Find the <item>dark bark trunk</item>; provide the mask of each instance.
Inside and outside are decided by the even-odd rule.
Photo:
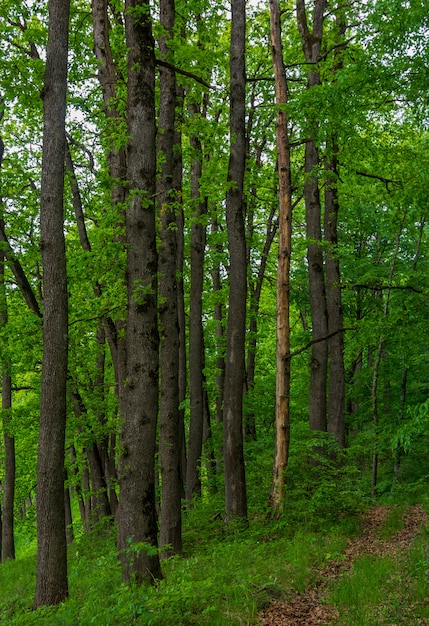
[[[193,212],[193,221],[191,227],[191,247],[190,260],[191,276],[189,326],[189,352],[191,356],[189,363],[190,424],[189,433],[186,485],[186,499],[190,505],[194,497],[201,495],[200,465],[202,452],[203,431],[204,393],[203,386],[204,346],[202,319],[202,303],[204,272],[204,260],[206,240],[206,231],[201,219],[207,212],[207,200],[200,197],[200,180],[202,173],[202,146],[198,137],[192,135],[189,140],[194,152],[191,168],[191,195],[195,208]],[[189,105],[191,115],[195,116],[201,114],[200,106],[196,105]]]
[[[4,362],[2,376],[2,404],[4,443],[5,475],[3,487],[2,518],[1,560],[3,562],[9,559],[15,559],[14,522],[15,478],[16,472],[15,443],[15,438],[10,432],[10,423],[12,403],[12,392],[11,379],[8,364]]]
[[[85,452],[88,462],[90,475],[91,489],[91,509],[90,524],[93,526],[99,523],[102,519],[110,518],[111,512],[107,491],[107,486],[100,455],[95,440],[92,444],[85,447]],[[84,431],[89,427],[87,423],[87,410],[82,398],[78,391],[70,390],[70,396],[74,412],[78,422],[79,430]]]
[[[186,325],[184,283],[184,211],[182,201],[182,152],[180,148],[174,151],[173,170],[173,187],[176,191],[177,229],[177,291],[179,335],[179,376],[178,387],[179,399],[180,458],[181,496],[185,498],[186,458],[185,415],[184,403],[186,399],[187,389],[187,366],[186,343]],[[183,87],[176,85],[176,111],[180,111],[176,118],[175,145],[181,147],[182,142],[181,123],[183,118],[184,92]]]
[[[110,43],[110,32],[107,0],[92,0],[92,16],[94,40],[94,51],[99,64],[98,78],[102,89],[105,116],[110,124],[115,124],[121,115],[116,108],[117,97],[117,85],[121,78],[114,61]],[[126,375],[125,323],[121,320],[114,321],[106,317],[103,321],[113,363],[120,407],[120,413],[124,413],[125,409],[122,405],[124,400],[123,387]],[[113,209],[119,207],[117,218],[117,225],[120,233],[124,222],[123,208],[126,198],[126,160],[125,149],[111,145],[108,156],[109,173],[112,181],[111,204]],[[118,240],[124,243],[122,235],[118,235]]]
[[[40,222],[44,296],[43,309],[43,352],[38,460],[37,501],[37,529],[38,545],[36,587],[34,606],[55,605],[65,600],[68,595],[67,564],[67,548],[65,526],[64,487],[64,455],[66,416],[66,392],[68,349],[68,301],[65,244],[63,228],[65,125],[68,49],[69,0],[49,0],[49,25],[45,81],[43,90],[44,122],[42,161]]]
[[[325,185],[325,201],[324,236],[329,245],[325,254],[326,284],[328,323],[328,334],[335,333],[329,340],[329,382],[328,405],[328,431],[334,434],[340,446],[344,448],[346,444],[345,435],[345,376],[344,353],[344,333],[338,332],[343,326],[343,316],[340,277],[340,265],[337,251],[338,241],[337,227],[338,217],[338,201],[337,182],[338,178],[337,147],[335,142],[327,148],[333,151],[332,157],[324,163],[328,174]]]
[[[68,481],[67,471],[64,467],[64,483],[65,481],[64,498],[65,514],[66,534],[67,544],[73,543],[74,538],[73,525],[71,503],[70,491],[67,480]]]
[[[156,178],[155,111],[155,56],[149,3],[132,0],[125,0],[125,27],[128,52],[128,83],[127,116],[128,125],[127,172],[130,193],[126,214],[127,268],[127,312],[126,345],[127,383],[123,389],[124,396],[120,445],[119,479],[120,489],[118,516],[118,544],[124,580],[134,579],[137,584],[162,578],[158,552],[151,554],[142,547],[142,542],[157,548],[157,518],[155,502],[155,461],[158,406],[159,342],[157,312],[157,278],[158,264],[156,242],[155,182]]]
[[[313,340],[328,335],[328,328],[323,258],[321,243],[321,207],[317,171],[319,164],[319,152],[314,139],[314,132],[317,125],[316,117],[311,110],[306,119],[308,138],[305,147],[305,171],[304,194],[306,213],[306,232],[309,242],[307,253],[312,330]],[[310,369],[310,428],[314,430],[327,431],[326,405],[328,352],[328,341],[316,341],[312,346]],[[308,25],[305,0],[297,0],[296,4],[298,28],[306,61],[314,66],[319,59],[323,33],[323,18],[326,0],[315,0],[314,4],[312,30]],[[308,72],[308,90],[320,83],[320,76],[317,69]]]
[[[158,205],[160,223],[159,270],[160,364],[161,384],[160,407],[160,455],[162,490],[161,499],[160,546],[171,546],[162,554],[165,557],[182,551],[181,521],[181,436],[179,405],[179,350],[180,346],[177,287],[177,251],[176,192],[174,185],[175,116],[176,104],[176,83],[175,74],[172,69],[160,66],[160,91],[158,145],[158,153],[162,158],[161,175],[158,185]],[[173,36],[175,17],[175,0],[161,0],[160,9],[160,22],[164,32],[159,44],[162,58],[170,63],[174,61],[168,42]]]
[[[2,486],[3,494],[1,517],[1,536],[0,553],[2,562],[11,559],[15,559],[14,518],[15,485],[16,471],[15,442],[13,434],[10,430],[11,422],[12,398],[12,382],[10,372],[10,364],[8,356],[8,349],[6,343],[2,366],[2,417],[4,452],[4,482]],[[0,249],[0,324],[5,330],[8,323],[8,311],[5,278],[6,253]],[[2,229],[4,224],[1,217],[0,222]],[[6,329],[5,337],[7,343],[8,334]],[[0,197],[0,207],[2,202]]]
[[[232,0],[232,11],[230,53],[230,150],[228,173],[228,181],[230,185],[226,199],[226,209],[230,266],[230,293],[228,305],[228,320],[226,352],[223,425],[224,435],[225,506],[227,519],[238,518],[247,519],[247,502],[243,442],[243,388],[245,368],[245,346],[247,283],[247,268],[244,214],[244,179],[246,156],[245,125],[245,87],[246,83],[245,62],[245,45],[246,21],[245,0]]]
[[[214,318],[216,321],[216,395],[215,401],[216,405],[215,414],[215,424],[220,425],[223,421],[223,402],[224,390],[225,368],[225,352],[224,315],[224,307],[221,296],[222,289],[221,270],[220,262],[216,260],[212,272],[212,276],[213,290],[216,295],[214,310]],[[223,447],[222,442],[216,442],[216,470],[218,474],[223,473]],[[218,232],[219,226],[216,217],[212,218],[211,230],[212,234]],[[212,247],[216,255],[222,253],[222,247],[219,243]]]
[[[70,448],[70,460],[72,465],[72,469],[74,478],[74,488],[78,501],[80,515],[83,526],[85,532],[89,532],[89,514],[88,516],[85,504],[85,496],[84,492],[83,477],[80,481],[79,474],[79,470],[77,456],[75,448],[73,444]],[[82,472],[83,475],[83,469]]]

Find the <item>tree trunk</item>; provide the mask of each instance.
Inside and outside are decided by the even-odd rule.
[[[192,160],[191,171],[191,195],[194,206],[193,217],[191,228],[191,247],[190,260],[191,276],[189,326],[189,352],[191,356],[189,364],[190,419],[186,484],[186,499],[190,505],[194,497],[201,495],[200,465],[202,452],[204,408],[203,370],[204,364],[204,345],[202,319],[202,303],[204,272],[204,260],[206,240],[206,230],[200,218],[207,213],[207,200],[200,197],[200,179],[202,175],[202,147],[198,136],[192,135],[189,140],[195,156]],[[189,106],[192,117],[201,114],[200,108],[197,104],[193,104]]]
[[[179,403],[179,332],[177,282],[177,245],[176,196],[174,186],[175,111],[176,105],[176,85],[175,72],[170,68],[160,67],[160,91],[158,145],[158,153],[162,156],[161,175],[158,187],[158,202],[160,223],[159,270],[159,287],[160,299],[159,310],[161,339],[160,350],[161,393],[160,398],[160,453],[162,488],[161,502],[160,547],[169,545],[163,556],[182,552],[181,517],[181,438]],[[169,62],[173,61],[172,53],[169,48],[169,41],[173,36],[175,16],[175,0],[161,0],[160,9],[160,21],[164,31],[159,44],[162,58]]]
[[[12,402],[12,384],[10,372],[10,362],[8,354],[7,330],[4,335],[6,344],[3,348],[2,379],[2,416],[4,451],[4,477],[2,510],[0,512],[1,523],[0,532],[0,552],[1,562],[11,559],[15,559],[14,518],[15,485],[16,471],[15,441],[10,429]],[[0,254],[0,322],[4,330],[8,322],[8,313],[5,277],[6,253],[2,248]],[[2,138],[0,136],[0,170],[1,170],[4,147]],[[4,220],[2,215],[0,220],[1,229],[4,233]],[[3,213],[3,201],[0,197],[0,206]],[[0,113],[0,120],[4,116]]]
[[[340,446],[345,448],[345,376],[344,353],[344,334],[340,331],[343,327],[343,317],[339,259],[337,251],[338,241],[337,227],[338,217],[338,201],[337,182],[338,178],[337,147],[334,141],[330,148],[333,152],[332,157],[324,163],[328,174],[325,185],[325,202],[324,233],[325,239],[329,244],[325,256],[327,307],[328,317],[328,333],[332,335],[329,340],[329,383],[328,406],[328,431],[334,434]]]
[[[319,164],[319,152],[314,139],[314,131],[317,124],[316,117],[311,110],[306,119],[308,136],[305,148],[305,171],[304,194],[306,213],[306,232],[309,242],[307,252],[311,316],[312,322],[312,335],[315,340],[327,335],[328,328],[324,274],[323,255],[321,244],[321,207],[317,171]],[[327,431],[326,403],[327,381],[328,341],[315,341],[312,346],[310,369],[310,428],[314,430]],[[305,4],[305,0],[296,0],[298,28],[306,61],[312,67],[316,67],[319,59],[323,33],[323,20],[326,0],[314,0],[312,30],[309,29]],[[318,70],[311,69],[308,74],[308,90],[321,83]]]
[[[246,155],[245,126],[245,87],[246,83],[245,62],[245,47],[246,21],[245,0],[232,0],[232,13],[230,51],[230,152],[228,172],[229,187],[226,199],[226,210],[230,264],[230,292],[228,306],[228,319],[226,353],[224,400],[224,451],[225,505],[227,519],[238,518],[247,519],[247,502],[243,442],[243,389],[245,366],[245,346],[247,290],[247,268],[244,217],[244,196],[243,192]]]
[[[4,363],[2,374],[2,407],[4,439],[5,475],[3,488],[2,517],[1,561],[3,562],[9,559],[15,559],[14,522],[15,478],[16,472],[15,445],[15,439],[13,435],[10,431],[10,423],[12,403],[12,389],[8,363]]]
[[[176,191],[177,229],[177,291],[179,335],[179,386],[178,395],[179,407],[180,447],[181,451],[180,464],[181,488],[182,499],[185,497],[186,457],[186,442],[184,421],[185,417],[185,410],[184,405],[187,394],[187,365],[186,342],[186,325],[184,283],[184,212],[182,199],[182,172],[183,166],[182,151],[179,149],[174,152],[173,187]],[[175,146],[182,146],[181,122],[183,118],[184,89],[176,84],[176,110],[180,111],[175,132]]]
[[[128,122],[127,177],[129,184],[129,200],[126,213],[127,277],[126,384],[123,388],[124,396],[120,445],[119,475],[120,493],[118,516],[118,543],[124,581],[134,579],[137,584],[162,578],[158,552],[151,553],[157,546],[157,519],[155,501],[155,461],[158,406],[159,342],[157,312],[157,270],[155,187],[156,176],[155,107],[155,58],[149,2],[134,0],[125,0],[125,27],[128,52],[128,95],[127,106]],[[145,544],[149,544],[153,550],[146,550]]]
[[[277,118],[276,127],[277,154],[279,183],[279,243],[277,277],[276,346],[276,433],[273,478],[269,502],[274,514],[279,514],[284,504],[285,489],[290,437],[290,272],[292,217],[290,151],[287,113],[281,105],[288,103],[288,88],[282,52],[280,10],[278,0],[270,0],[271,32],[271,48],[276,87]]]
[[[36,586],[34,606],[55,605],[65,600],[68,595],[67,564],[67,552],[64,497],[64,455],[66,416],[66,392],[68,349],[68,301],[65,244],[63,226],[65,127],[68,49],[69,0],[49,0],[49,26],[46,63],[45,82],[43,90],[44,122],[42,161],[40,225],[44,296],[43,309],[43,348],[37,488],[37,530],[38,544]]]

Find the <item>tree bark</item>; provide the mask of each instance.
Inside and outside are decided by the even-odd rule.
[[[124,581],[134,579],[137,584],[162,578],[157,545],[157,518],[155,502],[155,462],[158,407],[159,345],[157,310],[157,277],[158,265],[156,239],[155,183],[156,179],[155,102],[155,56],[149,2],[136,0],[125,0],[125,27],[128,52],[128,92],[127,107],[128,121],[127,176],[129,187],[129,198],[126,215],[127,272],[126,384],[123,389],[124,396],[120,445],[119,475],[120,493],[118,516],[118,544]],[[149,551],[144,547],[148,544],[153,548]]]
[[[160,91],[158,145],[158,153],[162,156],[161,175],[158,186],[158,201],[160,224],[159,269],[159,291],[160,295],[159,312],[161,337],[160,350],[161,393],[160,398],[160,453],[162,486],[161,501],[160,546],[171,546],[163,553],[163,557],[182,552],[181,515],[181,436],[179,405],[179,350],[180,346],[177,287],[177,242],[176,195],[174,187],[175,114],[176,104],[176,84],[175,73],[172,69],[160,66]],[[169,47],[169,41],[173,36],[175,17],[175,0],[161,0],[160,9],[160,22],[164,32],[159,43],[162,58],[168,61],[172,60],[172,52]]]
[[[313,340],[328,335],[328,328],[323,258],[321,243],[321,206],[317,173],[319,165],[319,151],[314,139],[314,130],[317,125],[316,117],[311,110],[306,119],[308,136],[305,146],[305,170],[304,194],[306,213],[306,232],[309,242],[307,250],[311,317]],[[310,369],[310,428],[314,430],[327,431],[326,403],[328,352],[328,341],[319,341],[312,345]],[[315,0],[313,4],[313,22],[311,31],[308,25],[305,0],[297,0],[296,4],[298,28],[306,61],[316,68],[319,59],[323,33],[323,20],[326,0]],[[321,83],[318,69],[311,69],[308,74],[308,90]]]
[[[191,228],[191,245],[190,260],[191,276],[189,326],[189,352],[191,356],[189,363],[190,424],[189,433],[186,484],[186,499],[190,505],[194,497],[201,495],[200,465],[202,452],[204,411],[203,369],[204,365],[204,345],[202,319],[202,303],[204,272],[204,261],[206,238],[206,231],[201,219],[207,212],[207,200],[200,197],[200,180],[202,173],[202,150],[201,141],[196,135],[192,135],[189,140],[194,152],[191,167],[191,195],[194,206],[193,217]],[[192,103],[189,107],[192,117],[201,113],[200,106]]]
[[[326,286],[328,321],[328,334],[334,333],[329,340],[329,381],[328,404],[328,432],[334,434],[340,446],[344,448],[346,444],[345,433],[345,375],[344,352],[344,333],[337,331],[343,327],[343,317],[340,268],[337,250],[338,242],[337,226],[338,218],[338,196],[337,185],[338,175],[337,148],[335,141],[327,148],[332,150],[332,157],[325,162],[325,169],[328,174],[325,185],[324,237],[329,244],[325,254]]]
[[[228,173],[229,188],[226,199],[226,210],[230,264],[230,292],[228,306],[228,321],[226,350],[223,429],[224,435],[225,506],[227,519],[238,518],[247,519],[247,502],[243,442],[243,389],[245,366],[245,342],[246,322],[247,276],[246,248],[244,218],[244,196],[243,192],[246,155],[245,126],[245,87],[246,83],[245,60],[245,46],[246,24],[245,0],[232,0],[232,11],[230,53],[230,151]]]
[[[67,564],[67,552],[64,497],[64,455],[66,416],[66,391],[68,352],[68,300],[65,244],[63,227],[65,127],[68,48],[69,0],[49,0],[49,24],[45,78],[43,93],[44,115],[40,215],[41,244],[44,294],[43,311],[43,349],[37,487],[37,530],[38,544],[36,586],[34,606],[55,605],[65,600],[68,595]]]
[[[276,345],[276,411],[275,416],[276,432],[273,477],[269,503],[275,515],[279,514],[284,505],[285,489],[290,437],[290,278],[292,218],[290,151],[287,114],[282,106],[288,102],[288,88],[282,52],[280,10],[278,0],[270,0],[271,34],[272,59],[275,77],[277,113],[276,132],[279,187],[279,243],[277,277]]]

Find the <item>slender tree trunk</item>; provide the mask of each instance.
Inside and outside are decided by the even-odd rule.
[[[308,137],[305,147],[305,171],[304,194],[306,213],[306,227],[309,243],[307,251],[311,316],[313,340],[328,335],[328,328],[324,274],[323,255],[321,244],[321,206],[317,173],[319,165],[319,152],[314,139],[314,132],[317,121],[310,111],[307,121]],[[312,346],[310,369],[310,428],[314,430],[327,431],[326,405],[328,350],[328,341],[316,341]],[[305,0],[296,0],[298,28],[301,38],[306,61],[314,68],[319,59],[323,33],[323,20],[326,0],[315,0],[313,4],[313,22],[311,31],[308,25]],[[311,69],[308,74],[308,90],[321,83],[319,71]]]
[[[122,78],[115,65],[110,44],[110,30],[108,12],[108,0],[92,0],[92,15],[95,55],[99,64],[98,79],[102,89],[104,109],[104,114],[110,125],[114,125],[121,116],[116,107],[117,99],[117,84]],[[125,413],[123,386],[126,379],[126,366],[125,323],[121,320],[114,321],[107,317],[103,321],[113,363],[121,414]],[[108,156],[109,173],[112,181],[111,200],[111,208],[118,210],[117,221],[118,229],[121,233],[124,221],[123,208],[126,198],[126,157],[124,148],[111,145]],[[123,237],[120,233],[118,240],[125,244]]]
[[[343,317],[339,259],[337,251],[338,241],[337,227],[338,217],[338,201],[337,182],[338,178],[337,147],[334,141],[331,147],[332,157],[326,162],[325,167],[328,173],[325,186],[325,203],[324,232],[325,240],[330,244],[325,255],[326,284],[328,322],[328,333],[332,335],[329,341],[329,382],[328,405],[328,431],[334,434],[340,446],[345,448],[345,376],[344,353],[344,335],[340,330],[343,326]]]
[[[176,85],[176,111],[180,111],[179,115],[176,114],[175,146],[179,148],[174,151],[173,168],[173,187],[176,191],[177,229],[177,289],[179,336],[179,374],[178,387],[180,442],[180,469],[182,498],[185,498],[186,458],[185,415],[184,403],[187,395],[187,365],[186,342],[186,326],[184,282],[184,212],[182,199],[182,177],[183,163],[181,147],[182,143],[181,123],[183,119],[184,93],[184,88]]]
[[[177,241],[176,198],[174,186],[175,113],[176,105],[176,84],[175,73],[171,68],[160,67],[160,92],[158,146],[158,151],[162,158],[161,175],[158,186],[158,202],[160,223],[159,272],[159,286],[160,300],[159,309],[161,340],[160,351],[161,393],[160,398],[160,453],[162,486],[161,499],[160,546],[170,545],[163,556],[182,552],[181,521],[181,436],[179,405],[179,352],[180,346],[177,287]],[[164,31],[160,41],[160,49],[163,59],[170,62],[174,61],[173,53],[169,48],[169,41],[173,36],[175,16],[175,0],[161,0],[160,9],[160,21]]]
[[[74,539],[73,525],[71,503],[70,490],[68,484],[68,477],[66,468],[64,468],[64,480],[65,484],[64,495],[65,517],[66,529],[66,534],[67,544],[71,544]]]
[[[15,559],[14,518],[15,484],[16,469],[15,446],[15,438],[10,432],[10,427],[12,403],[12,389],[11,380],[8,363],[4,363],[2,374],[2,405],[3,421],[4,441],[5,475],[3,490],[2,524],[1,555],[2,562],[11,559]]]
[[[279,182],[279,242],[277,280],[276,345],[276,433],[273,478],[270,496],[270,505],[274,514],[279,514],[284,504],[285,489],[290,437],[290,270],[292,219],[290,149],[288,131],[288,120],[283,105],[288,102],[288,88],[282,52],[280,10],[278,0],[270,0],[271,31],[271,46],[276,88],[277,119],[276,126],[277,154]]]
[[[5,346],[3,346],[2,383],[2,417],[4,452],[4,476],[2,509],[0,513],[1,523],[0,555],[2,563],[8,559],[15,559],[14,520],[15,483],[16,471],[15,440],[13,435],[10,431],[12,402],[12,382],[10,372],[9,348],[7,338],[9,334],[5,331]],[[5,251],[1,248],[0,253],[0,323],[4,330],[8,323],[8,310],[5,278],[6,256]],[[3,141],[0,136],[0,170],[1,170],[4,148]],[[4,220],[1,215],[0,220],[1,229],[4,233]],[[3,205],[2,198],[0,198],[0,207],[3,213]],[[4,115],[0,113],[0,121]]]
[[[228,306],[228,318],[225,373],[224,404],[224,452],[225,504],[227,520],[235,517],[247,519],[247,502],[243,442],[243,388],[245,368],[245,349],[247,282],[247,269],[244,215],[244,196],[243,192],[246,155],[245,126],[245,89],[246,83],[245,60],[245,46],[246,24],[245,0],[232,0],[232,12],[230,54],[230,150],[228,173],[228,181],[230,185],[226,199],[226,210],[230,264],[230,292]]]
[[[372,408],[373,412],[374,434],[374,447],[372,469],[371,493],[374,498],[376,494],[378,476],[378,452],[379,440],[378,442],[379,418],[378,387],[380,366],[384,350],[384,338],[382,333],[379,338],[373,369],[373,377],[371,389]],[[383,309],[383,321],[387,319],[389,312],[390,298],[391,290],[390,288],[392,284],[401,238],[406,216],[405,211],[400,222],[399,230],[397,234],[395,248],[390,267],[388,282],[389,287],[386,292]]]
[[[191,228],[191,250],[190,257],[191,276],[189,326],[189,352],[191,356],[189,364],[190,419],[186,484],[186,499],[190,505],[194,497],[201,495],[200,465],[202,452],[204,408],[204,378],[203,374],[204,360],[204,345],[202,319],[202,303],[204,272],[204,260],[206,240],[206,229],[201,219],[207,212],[207,200],[200,197],[200,179],[202,175],[202,147],[198,136],[192,135],[189,140],[195,154],[191,166],[191,195],[194,206],[193,217]],[[192,116],[196,116],[202,112],[197,104],[189,106]]]
[[[45,80],[43,91],[44,123],[42,162],[40,223],[44,297],[43,308],[43,352],[38,460],[37,495],[37,529],[38,545],[36,587],[34,606],[59,604],[68,596],[67,563],[67,552],[64,497],[64,455],[66,416],[66,391],[68,352],[68,300],[65,244],[63,226],[65,127],[68,49],[69,0],[49,0],[49,25]]]
[[[125,25],[128,54],[128,99],[127,103],[128,125],[127,176],[130,191],[126,217],[127,263],[127,312],[126,344],[127,382],[123,389],[125,413],[121,414],[121,427],[119,474],[120,494],[118,514],[118,544],[124,580],[134,578],[137,584],[162,578],[158,552],[153,554],[140,546],[142,542],[157,548],[157,518],[155,502],[155,462],[158,407],[159,343],[157,312],[157,278],[158,264],[156,242],[155,182],[156,178],[155,105],[155,56],[149,2],[135,0],[125,0]]]
[[[225,369],[225,338],[223,318],[224,318],[224,307],[221,294],[222,292],[221,267],[220,262],[216,261],[212,270],[212,278],[213,290],[216,295],[214,310],[214,318],[216,321],[216,372],[215,424],[220,425],[223,421],[223,403],[224,391]],[[217,441],[215,453],[216,455],[216,470],[217,474],[223,473],[223,447],[222,442]],[[214,233],[218,232],[219,226],[216,217],[212,217],[211,232]],[[212,247],[215,253],[220,254],[222,250],[221,244],[216,244]]]

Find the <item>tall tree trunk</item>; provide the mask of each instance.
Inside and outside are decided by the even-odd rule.
[[[276,345],[276,432],[273,477],[270,496],[270,504],[274,514],[279,514],[284,504],[285,489],[290,437],[290,270],[292,219],[290,151],[287,114],[283,107],[288,101],[288,88],[282,52],[280,10],[278,0],[270,0],[271,34],[271,42],[272,58],[275,77],[277,114],[276,131],[278,169],[279,181],[279,243],[277,277]]]
[[[378,459],[379,455],[378,451],[379,443],[379,409],[378,394],[379,372],[380,366],[384,351],[384,339],[383,334],[380,334],[373,369],[373,376],[371,390],[371,395],[373,415],[374,431],[374,447],[372,465],[372,470],[371,493],[374,498],[376,494],[378,476]],[[400,224],[396,239],[395,249],[390,266],[388,281],[388,288],[385,295],[383,310],[383,323],[387,320],[389,312],[391,290],[401,238],[406,216],[406,211],[404,211]]]
[[[161,501],[160,547],[169,545],[163,556],[182,552],[181,521],[181,436],[179,405],[179,332],[177,282],[177,243],[176,196],[174,186],[175,113],[176,105],[176,82],[174,69],[160,66],[160,89],[158,151],[162,158],[161,175],[158,186],[158,201],[160,222],[159,273],[159,287],[160,299],[159,310],[161,339],[160,350],[161,393],[160,398],[160,453],[162,486]],[[162,58],[170,63],[174,60],[169,45],[173,36],[175,16],[175,0],[161,0],[160,9],[160,21],[164,31],[159,43]]]
[[[154,554],[141,548],[141,541],[157,548],[157,518],[155,502],[155,461],[158,406],[159,342],[157,312],[157,277],[158,265],[156,239],[155,183],[156,179],[155,104],[155,56],[149,2],[136,0],[125,0],[125,27],[128,52],[128,98],[127,102],[128,124],[127,177],[129,184],[129,199],[126,215],[127,264],[127,313],[126,344],[127,384],[123,387],[125,413],[121,414],[121,429],[119,473],[120,494],[118,514],[118,542],[124,581],[134,577],[137,584],[162,578],[158,552]]]
[[[212,270],[212,276],[213,290],[216,295],[214,310],[214,318],[216,321],[216,395],[215,401],[216,405],[215,414],[215,421],[218,426],[223,423],[223,403],[224,391],[225,369],[225,346],[224,325],[223,321],[224,313],[224,308],[221,297],[222,288],[221,271],[221,265],[217,259]],[[223,444],[219,443],[215,452],[216,456],[216,471],[218,475],[223,472]],[[214,233],[218,232],[219,226],[216,217],[212,217],[211,232]],[[216,253],[221,254],[222,247],[219,243],[212,247]]]
[[[181,453],[180,462],[181,488],[182,498],[185,497],[186,459],[186,442],[184,421],[185,417],[184,403],[187,395],[187,366],[186,343],[186,326],[184,280],[184,212],[182,199],[182,175],[183,163],[181,147],[182,142],[181,123],[183,119],[184,89],[176,84],[176,111],[181,111],[176,116],[175,145],[181,148],[174,151],[173,170],[173,187],[176,191],[177,229],[177,287],[179,338],[179,370],[178,393],[179,409],[180,445]]]
[[[200,197],[200,181],[202,174],[202,148],[200,139],[195,135],[191,135],[190,144],[194,152],[191,167],[191,195],[194,206],[191,230],[191,245],[190,260],[191,276],[189,326],[189,352],[191,356],[189,363],[190,424],[189,433],[186,486],[186,499],[190,505],[193,498],[201,494],[200,466],[202,451],[204,411],[204,378],[203,374],[204,362],[204,345],[202,319],[202,303],[204,272],[204,260],[206,240],[206,228],[201,219],[207,212],[207,200]],[[200,105],[191,103],[189,107],[192,117],[201,114]]]
[[[6,344],[3,348],[2,379],[2,416],[4,451],[4,464],[5,462],[2,509],[0,513],[1,522],[0,531],[0,555],[2,563],[8,559],[15,559],[14,520],[15,481],[16,473],[15,441],[10,429],[12,402],[12,384],[10,372],[10,362],[8,353],[7,338],[7,330],[4,335]],[[8,313],[5,277],[6,255],[5,251],[1,248],[0,253],[0,324],[4,328],[8,325]],[[4,144],[0,136],[0,169],[1,171],[4,149]],[[4,218],[0,216],[1,231],[4,232]],[[3,202],[0,196],[0,207],[3,214]],[[4,114],[0,113],[0,122]]]
[[[36,586],[34,606],[59,604],[68,596],[67,563],[67,551],[64,497],[64,454],[66,419],[66,390],[68,355],[68,301],[63,207],[64,187],[65,124],[68,52],[69,0],[49,0],[49,24],[45,78],[43,93],[44,115],[40,215],[41,242],[44,296],[43,309],[43,349],[37,487],[37,532],[38,544]]]
[[[98,77],[102,90],[105,118],[113,125],[121,116],[116,107],[117,97],[117,84],[122,79],[115,65],[110,44],[110,31],[108,13],[108,0],[92,0],[92,15],[94,42],[94,52],[99,64]],[[122,405],[124,400],[123,387],[126,375],[125,323],[121,320],[114,321],[106,317],[103,321],[114,367],[116,385],[120,406],[120,412],[124,413],[125,409]],[[120,232],[124,221],[123,208],[126,198],[126,157],[124,148],[112,145],[109,150],[108,157],[109,174],[112,180],[111,203],[113,209],[119,207],[119,213],[116,217]],[[118,235],[118,240],[124,243],[122,235]]]
[[[328,334],[328,328],[323,257],[321,242],[321,206],[317,173],[319,165],[319,152],[314,139],[314,127],[318,123],[311,111],[307,120],[308,137],[305,147],[305,171],[304,194],[306,213],[306,232],[309,243],[307,251],[311,316],[313,340],[318,340]],[[312,345],[310,369],[310,428],[314,430],[327,431],[326,405],[328,350],[328,341],[315,341]],[[323,33],[323,20],[326,0],[313,0],[313,22],[311,31],[308,25],[305,0],[296,0],[298,26],[306,61],[312,67],[316,67],[319,59]],[[317,69],[308,72],[308,90],[320,83],[320,75]]]
[[[332,157],[326,161],[325,168],[328,173],[325,185],[325,201],[324,236],[329,245],[325,254],[326,284],[328,323],[328,332],[331,336],[329,340],[329,382],[328,405],[328,431],[334,434],[340,446],[345,448],[345,375],[344,350],[343,319],[342,300],[340,278],[340,268],[337,250],[338,242],[337,226],[338,218],[338,196],[337,185],[338,175],[337,148],[335,141],[327,149],[332,151]]]
[[[247,279],[246,245],[244,219],[244,181],[246,154],[245,127],[245,90],[246,84],[245,61],[245,46],[246,24],[245,0],[232,0],[232,13],[230,51],[230,151],[228,173],[229,188],[226,199],[226,210],[230,264],[230,293],[228,305],[228,319],[226,353],[224,400],[224,451],[225,505],[227,519],[237,517],[243,519],[247,518],[247,502],[243,442],[243,389],[245,366],[245,342],[246,320]]]

